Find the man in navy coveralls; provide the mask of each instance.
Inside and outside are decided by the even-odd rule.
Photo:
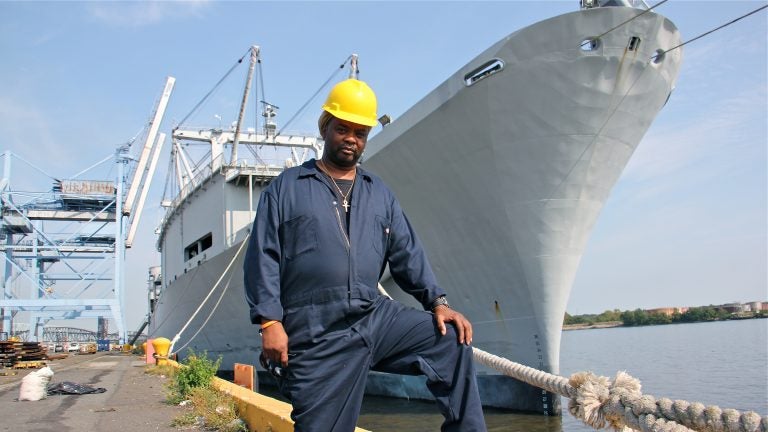
[[[423,248],[395,197],[382,180],[357,165],[372,127],[376,124],[376,96],[364,82],[349,78],[336,85],[330,92],[318,123],[325,145],[322,160],[311,160],[300,166],[287,169],[261,193],[244,266],[246,294],[252,323],[261,325],[263,354],[267,361],[283,367],[278,383],[282,393],[291,400],[296,431],[353,431],[357,422],[369,370],[424,376],[444,418],[443,431],[486,431],[476,381],[472,350],[472,325],[463,315],[449,307],[443,290],[439,287]],[[381,294],[376,287],[387,263],[395,283],[422,303],[424,310],[410,308]]]

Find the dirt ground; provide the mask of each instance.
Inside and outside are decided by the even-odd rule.
[[[164,384],[166,379],[155,375],[145,374],[143,358],[133,355],[117,353],[97,353],[88,355],[71,355],[65,359],[49,361],[48,365],[53,369],[54,375],[50,384],[66,381],[107,389],[105,393],[80,395],[55,395],[39,401],[18,401],[21,379],[37,369],[20,369],[14,376],[0,376],[0,431],[58,432],[73,431],[108,432],[125,430],[150,431],[179,431],[171,425],[173,419],[184,412],[184,408],[165,404]]]

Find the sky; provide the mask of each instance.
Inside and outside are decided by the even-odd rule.
[[[253,44],[262,49],[264,90],[259,97],[280,107],[278,122],[283,126],[301,108],[352,52],[360,55],[360,77],[376,89],[380,111],[398,117],[472,58],[509,33],[546,18],[577,10],[577,0],[561,1],[425,2],[251,2],[205,1],[151,2],[0,2],[0,151],[10,151],[37,168],[15,161],[11,177],[12,187],[50,190],[50,177],[67,178],[107,158],[107,162],[80,178],[114,179],[117,171],[109,156],[144,129],[167,76],[177,79],[160,132],[169,133]],[[768,300],[767,206],[768,126],[767,60],[768,21],[765,10],[685,46],[677,87],[635,152],[605,205],[585,251],[566,310],[571,314],[600,313],[604,310],[703,305]],[[135,245],[126,254],[126,320],[129,331],[136,328],[146,313],[147,267],[159,264],[154,231],[164,214],[159,204],[165,187],[169,150],[166,146],[153,181]],[[767,3],[763,1],[669,1],[656,10],[676,23],[685,42]],[[246,69],[239,68],[231,88],[224,86],[184,124],[213,127],[234,120]],[[322,100],[313,99],[305,112],[285,128],[311,133]]]

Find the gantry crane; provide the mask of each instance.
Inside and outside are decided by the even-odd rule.
[[[29,319],[29,340],[41,340],[40,324],[52,319],[113,316],[121,342],[127,341],[124,304],[125,297],[124,270],[126,249],[132,246],[148,191],[165,136],[158,133],[176,78],[168,77],[146,129],[145,141],[134,171],[128,169],[135,159],[130,154],[131,142],[118,148],[111,158],[117,166],[117,177],[110,180],[55,179],[53,187],[45,192],[27,192],[13,186],[11,178],[12,160],[20,160],[34,167],[20,156],[8,151],[3,153],[3,176],[0,182],[0,252],[3,256],[3,276],[0,280],[3,296],[0,300],[0,332],[13,333],[13,320],[20,313]]]

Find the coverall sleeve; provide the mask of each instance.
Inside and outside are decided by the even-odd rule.
[[[429,310],[433,301],[440,296],[445,295],[444,291],[438,284],[424,249],[416,234],[396,199],[392,197],[391,205],[392,213],[392,224],[390,228],[390,239],[388,245],[388,261],[390,272],[396,284],[421,303],[425,310]]]
[[[246,298],[250,309],[250,318],[252,323],[260,325],[262,317],[269,320],[282,320],[283,312],[280,297],[280,271],[281,251],[279,235],[279,214],[277,201],[271,192],[267,190],[261,193],[244,264],[244,281]]]

